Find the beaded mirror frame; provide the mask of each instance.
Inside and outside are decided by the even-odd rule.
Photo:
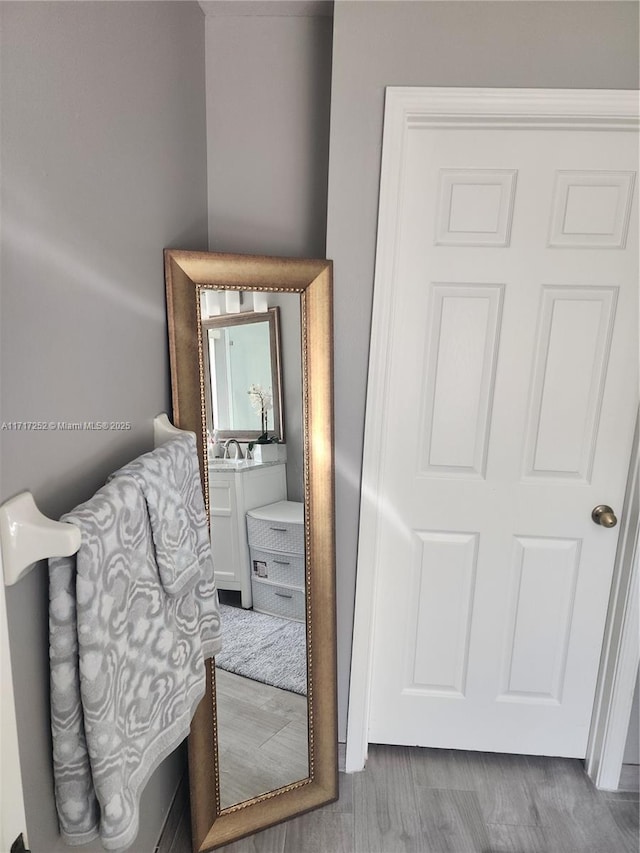
[[[305,522],[309,777],[221,810],[217,734],[215,667],[207,660],[207,691],[195,714],[188,743],[193,850],[203,853],[338,799],[336,668],[336,635],[333,426],[332,267],[331,261],[186,251],[167,249],[164,256],[174,425],[196,433],[207,513],[209,509],[205,393],[206,378],[201,327],[201,296],[204,289],[252,291],[299,294],[301,314],[303,453]]]

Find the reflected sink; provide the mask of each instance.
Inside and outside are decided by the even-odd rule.
[[[253,460],[248,460],[244,458],[239,459],[233,458],[209,458],[209,467],[235,468],[240,467],[247,467],[253,465]]]
[[[234,459],[210,458],[208,463],[209,465],[209,470],[217,471],[241,470],[250,468],[261,467],[267,464],[275,464],[273,463],[266,463],[255,460],[247,459]]]

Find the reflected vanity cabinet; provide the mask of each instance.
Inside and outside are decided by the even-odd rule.
[[[284,500],[249,511],[247,515],[247,525],[251,562],[251,573],[253,604],[254,610],[298,621],[305,621],[305,552],[304,503]]]
[[[269,503],[285,500],[287,495],[286,478],[286,465],[282,463],[247,463],[237,466],[219,465],[213,460],[209,466],[209,496],[212,548],[217,589],[240,591],[242,608],[252,607],[252,598],[249,551],[247,538],[246,515],[249,510]]]

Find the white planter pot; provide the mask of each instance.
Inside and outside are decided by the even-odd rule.
[[[261,462],[282,462],[286,461],[286,445],[280,444],[254,444],[252,451],[254,461]]]

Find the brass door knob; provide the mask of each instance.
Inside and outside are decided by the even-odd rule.
[[[592,512],[592,518],[595,523],[607,528],[611,528],[617,525],[617,518],[612,508],[607,505],[597,505]]]

